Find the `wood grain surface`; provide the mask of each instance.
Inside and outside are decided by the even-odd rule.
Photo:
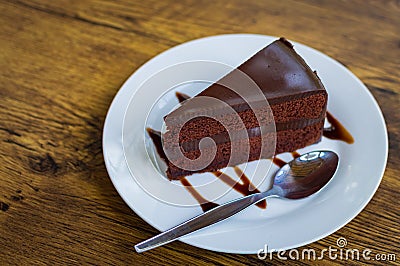
[[[260,261],[256,255],[225,254],[200,249],[178,242],[141,254],[134,253],[133,245],[156,234],[156,230],[141,219],[123,202],[110,181],[102,157],[102,129],[107,110],[113,98],[126,78],[144,63],[161,52],[178,44],[201,37],[229,33],[255,33],[280,36],[311,46],[340,61],[362,80],[377,100],[385,116],[389,135],[390,149],[386,172],[379,188],[369,204],[355,219],[332,235],[304,247],[319,250],[335,245],[338,237],[346,237],[349,248],[360,249],[370,248],[374,254],[396,254],[396,261],[342,261],[325,259],[322,263],[328,265],[367,263],[377,265],[388,263],[400,265],[399,201],[400,171],[400,5],[399,1],[259,1],[255,0],[211,1],[187,0],[183,1],[73,0],[0,0],[0,265],[148,265],[191,264],[218,265],[309,264],[309,261],[283,261],[275,258],[271,261]]]

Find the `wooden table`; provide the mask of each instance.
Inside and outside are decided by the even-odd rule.
[[[201,249],[179,242],[142,254],[134,253],[133,245],[156,234],[156,230],[146,223],[125,204],[110,182],[102,157],[102,130],[107,110],[113,98],[126,78],[148,60],[170,47],[201,37],[229,33],[255,33],[280,36],[309,45],[340,61],[362,80],[380,104],[385,117],[389,133],[390,149],[387,167],[380,187],[367,207],[352,221],[334,234],[305,247],[319,250],[335,245],[338,237],[346,237],[349,248],[360,249],[370,248],[375,253],[395,253],[400,262],[399,206],[400,124],[399,100],[400,88],[400,6],[398,1],[185,1],[67,0],[48,1],[42,0],[0,0],[0,96],[0,265],[91,264],[99,265],[174,264],[266,264],[254,255],[224,254]],[[291,263],[275,258],[271,263],[284,264]],[[326,259],[324,263],[339,264],[344,262]]]

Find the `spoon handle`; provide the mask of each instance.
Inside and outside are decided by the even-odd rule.
[[[135,250],[139,253],[158,247],[171,242],[183,236],[224,220],[236,214],[250,206],[272,195],[276,195],[276,186],[267,191],[254,194],[233,200],[212,209],[174,227],[147,240],[135,245]]]

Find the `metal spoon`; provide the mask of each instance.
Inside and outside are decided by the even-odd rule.
[[[171,242],[183,236],[226,219],[236,214],[250,206],[268,197],[277,197],[291,199],[298,199],[307,197],[318,191],[325,186],[335,173],[338,163],[338,158],[337,154],[331,151],[315,151],[306,153],[286,164],[275,174],[273,187],[267,191],[254,194],[234,200],[214,208],[187,221],[136,245],[135,250],[140,253]]]

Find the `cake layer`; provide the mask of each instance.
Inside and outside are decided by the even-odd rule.
[[[236,157],[237,161],[231,160],[230,165],[228,160],[232,159],[231,154],[232,143],[226,142],[217,146],[217,154],[213,161],[206,167],[199,171],[189,171],[181,169],[170,162],[167,162],[168,166],[167,175],[169,179],[178,179],[184,176],[190,175],[194,173],[212,172],[222,168],[260,159],[267,159],[272,157],[276,154],[287,152],[291,152],[309,145],[319,142],[322,136],[322,132],[324,121],[319,122],[319,123],[299,129],[282,130],[276,134],[266,135],[263,138],[267,145],[264,146],[263,154],[260,156],[261,148],[261,136],[252,137],[248,140],[243,140],[236,143],[239,147],[239,150],[233,152],[237,154],[243,154],[243,152],[249,145],[249,152],[248,156]],[[186,158],[194,160],[200,156],[200,152],[198,149],[193,151],[183,152]],[[267,143],[275,143],[270,139],[276,136],[276,147],[269,147]],[[191,165],[186,166],[191,167]]]
[[[199,144],[201,140],[205,137],[209,137],[213,140],[215,144],[219,145],[228,142],[235,141],[261,136],[261,133],[271,133],[283,131],[300,129],[306,127],[311,126],[315,124],[320,124],[325,118],[319,118],[317,119],[300,119],[294,122],[290,123],[280,123],[276,125],[276,128],[265,128],[261,131],[260,127],[253,128],[238,132],[240,131],[231,132],[231,138],[226,130],[218,134],[202,136],[202,137],[185,141],[180,141],[178,145],[182,148],[183,151],[187,152],[191,151],[198,150]]]
[[[169,121],[167,131],[164,135],[164,139],[167,141],[179,133],[179,143],[188,142],[192,140],[199,140],[205,137],[221,134],[227,135],[227,130],[222,123],[229,124],[235,128],[233,116],[239,116],[247,129],[259,128],[261,123],[265,130],[272,130],[274,127],[269,125],[273,122],[269,113],[269,109],[266,110],[257,110],[258,114],[262,114],[259,122],[251,109],[234,114],[216,116],[216,118],[212,118],[201,116],[192,119],[185,123],[183,127],[179,127]],[[273,114],[273,118],[276,124],[276,130],[284,129],[294,129],[303,127],[320,121],[325,118],[325,109],[327,102],[326,94],[318,93],[302,98],[277,104],[270,106]],[[238,125],[237,130],[243,130]]]

